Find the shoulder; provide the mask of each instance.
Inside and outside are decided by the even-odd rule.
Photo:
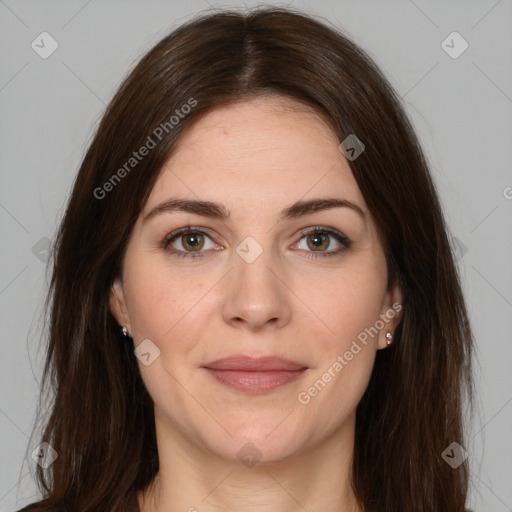
[[[54,507],[46,502],[42,501],[38,501],[28,505],[25,507],[17,511],[18,512],[58,512],[58,509]]]
[[[63,508],[58,508],[52,505],[45,500],[42,501],[34,502],[15,512],[63,512]],[[128,495],[125,502],[118,508],[118,512],[140,512],[137,498],[137,494],[134,492]]]

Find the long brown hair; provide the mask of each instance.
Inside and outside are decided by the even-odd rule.
[[[60,456],[46,469],[37,467],[37,480],[45,502],[61,510],[77,512],[117,510],[131,494],[148,487],[159,469],[152,401],[144,386],[133,353],[121,339],[108,303],[110,286],[121,270],[124,252],[134,224],[163,166],[186,129],[212,107],[276,92],[312,106],[329,121],[340,142],[353,133],[365,144],[365,151],[349,165],[384,241],[391,286],[398,282],[403,296],[403,315],[390,349],[378,351],[370,383],[357,409],[353,475],[354,491],[365,511],[461,512],[465,509],[469,481],[467,460],[454,469],[441,456],[452,441],[464,446],[463,404],[466,397],[472,409],[473,391],[471,368],[472,338],[462,293],[439,201],[424,156],[397,94],[370,58],[347,37],[327,23],[295,10],[267,7],[246,12],[224,11],[204,14],[179,27],[148,52],[126,78],[108,106],[81,165],[52,251],[53,271],[47,302],[49,334],[39,409],[41,414],[44,392],[52,393],[50,414],[43,426],[40,442],[48,442]],[[134,151],[150,146],[149,138],[155,143],[143,158],[134,158]]]

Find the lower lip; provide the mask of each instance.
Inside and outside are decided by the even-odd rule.
[[[249,393],[265,393],[298,379],[306,372],[307,368],[293,371],[249,371],[227,370],[217,370],[209,368],[205,368],[209,374],[221,383],[237,390]]]

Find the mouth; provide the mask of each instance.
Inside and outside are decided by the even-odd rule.
[[[262,357],[237,356],[217,360],[203,366],[207,373],[221,383],[236,390],[251,394],[259,394],[268,392],[298,379],[309,369],[303,364],[285,359],[271,356]]]

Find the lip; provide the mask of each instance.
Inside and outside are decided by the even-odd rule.
[[[260,357],[237,356],[217,360],[207,364],[203,368],[220,383],[242,392],[253,394],[266,393],[300,378],[308,369],[300,363],[277,357],[270,356]]]
[[[251,356],[232,356],[213,361],[204,365],[205,368],[217,370],[221,370],[256,371],[260,372],[273,371],[294,371],[307,368],[306,366],[298,362],[285,359],[280,357],[270,356],[255,357]]]

